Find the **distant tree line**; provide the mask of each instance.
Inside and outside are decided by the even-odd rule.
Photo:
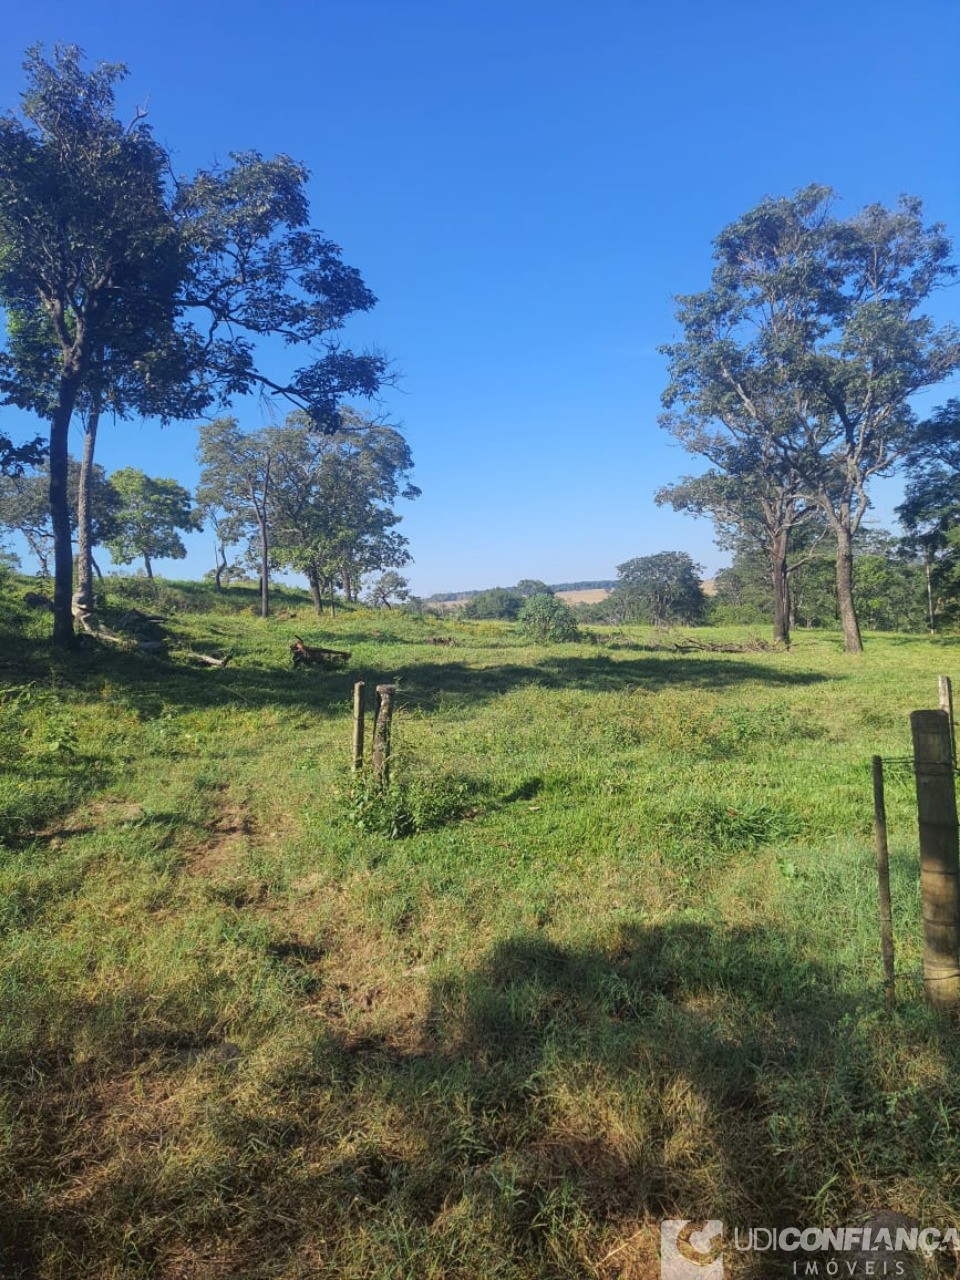
[[[141,560],[147,577],[152,579],[155,559],[183,559],[187,552],[181,534],[208,527],[214,536],[214,566],[210,574],[218,591],[227,581],[254,573],[261,582],[261,613],[268,615],[270,576],[280,569],[304,574],[318,610],[340,590],[349,601],[356,601],[362,580],[375,572],[383,575],[370,589],[371,604],[386,605],[409,596],[406,583],[395,570],[410,560],[407,540],[396,528],[401,519],[392,506],[398,497],[412,499],[420,492],[408,479],[414,460],[398,429],[369,421],[352,410],[344,410],[337,433],[312,433],[300,412],[293,412],[283,424],[245,433],[234,418],[220,418],[199,428],[200,483],[195,496],[173,479],[151,477],[134,468],[123,468],[109,475],[96,463],[88,476],[89,550],[94,573],[101,574],[93,552],[105,546],[116,565]],[[49,499],[49,469],[0,474],[0,526],[21,535],[38,563],[41,576],[49,576],[56,542]],[[68,460],[68,509],[71,531],[76,536],[80,523],[81,464]]]

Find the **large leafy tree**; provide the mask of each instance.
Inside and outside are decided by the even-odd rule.
[[[65,644],[71,640],[72,549],[68,497],[68,429],[79,401],[101,394],[106,352],[117,347],[131,366],[149,358],[159,334],[170,336],[176,316],[175,299],[189,261],[165,191],[166,156],[143,123],[129,128],[113,117],[114,85],[124,72],[120,66],[102,64],[90,72],[81,68],[79,50],[66,46],[46,62],[38,49],[29,52],[26,64],[28,83],[20,116],[0,117],[0,300],[8,316],[8,338],[2,370],[6,399],[49,419],[49,502],[55,547],[54,639]]]
[[[401,566],[409,560],[406,539],[395,529],[400,519],[393,506],[398,497],[414,498],[420,491],[408,481],[413,462],[407,443],[396,428],[368,421],[352,410],[343,411],[341,429],[329,434],[309,433],[303,412],[293,411],[284,424],[244,433],[235,419],[221,419],[200,428],[201,483],[197,495],[205,514],[216,517],[219,534],[228,544],[248,541],[259,566],[264,592],[272,566],[282,566],[306,574],[318,610],[325,588],[332,592],[332,582],[338,577],[351,597],[362,574]]]
[[[395,427],[367,420],[350,409],[343,416],[343,428],[310,453],[296,445],[303,432],[297,432],[279,452],[278,514],[277,527],[278,555],[282,562],[306,573],[318,607],[320,586],[325,581],[332,598],[334,581],[340,580],[347,600],[355,600],[362,575],[401,567],[410,561],[407,539],[397,530],[402,518],[394,509],[397,498],[415,499],[421,491],[409,481],[413,458],[407,442]]]
[[[479,592],[468,599],[463,607],[462,614],[464,618],[475,620],[501,620],[515,621],[524,605],[526,598],[515,590],[496,587]]]
[[[409,600],[411,594],[408,580],[394,570],[387,570],[370,587],[367,597],[367,602],[374,608],[391,608],[391,601],[401,604]]]
[[[104,409],[172,418],[192,415],[212,401],[225,405],[237,396],[264,390],[304,409],[312,426],[335,429],[342,394],[373,395],[385,371],[382,356],[354,354],[340,347],[339,332],[349,314],[371,308],[375,300],[355,270],[342,263],[339,247],[308,226],[307,171],[287,156],[266,159],[254,152],[234,154],[229,165],[173,183],[168,154],[154,139],[143,117],[126,126],[114,114],[114,88],[126,69],[106,63],[85,71],[78,48],[58,47],[48,62],[39,50],[30,51],[21,115],[0,118],[0,300],[9,322],[0,389],[8,401],[45,416],[50,424],[50,504],[56,545],[54,640],[66,644],[72,639],[72,553],[66,495],[67,431],[78,406],[87,412],[88,436]],[[272,335],[306,351],[306,361],[287,377],[272,376],[263,365],[261,342]]]
[[[625,620],[646,622],[659,626],[676,623],[697,623],[703,620],[706,601],[702,590],[701,567],[685,552],[668,551],[648,556],[633,558],[618,566],[618,580],[610,599],[610,607]]]
[[[105,542],[115,563],[126,564],[142,557],[147,578],[153,579],[152,560],[163,558],[184,559],[187,550],[179,534],[195,530],[197,523],[190,492],[173,479],[151,477],[134,468],[124,468],[111,474],[111,484],[120,498],[114,529]]]
[[[681,339],[665,348],[670,361],[670,383],[664,395],[665,425],[688,447],[736,478],[702,443],[731,445],[736,456],[750,448],[767,476],[796,482],[805,500],[816,505],[836,541],[835,571],[838,602],[846,649],[859,652],[862,645],[853,592],[853,542],[868,510],[870,481],[894,469],[907,452],[916,427],[910,396],[947,378],[960,364],[960,342],[955,327],[937,325],[920,310],[932,291],[952,277],[948,242],[941,225],[924,226],[920,200],[904,197],[894,210],[872,205],[847,221],[832,217],[833,192],[824,186],[809,186],[790,198],[768,199],[723,230],[715,243],[713,280],[707,292],[677,299]]]

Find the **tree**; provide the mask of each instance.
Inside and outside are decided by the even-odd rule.
[[[110,481],[121,499],[115,530],[106,545],[114,561],[119,564],[127,564],[139,557],[143,558],[147,577],[153,581],[152,560],[161,558],[182,559],[186,557],[186,548],[179,534],[197,529],[197,524],[190,492],[173,479],[150,477],[135,468],[124,468],[113,473]]]
[[[907,461],[907,483],[904,501],[896,511],[905,529],[904,547],[907,552],[919,557],[923,564],[929,630],[936,631],[939,620],[954,616],[960,605],[960,400],[952,399],[918,427]]]
[[[138,358],[148,359],[159,331],[171,332],[175,316],[174,298],[188,262],[164,191],[166,158],[141,120],[128,129],[113,117],[113,85],[125,73],[120,66],[102,64],[90,73],[81,70],[79,49],[60,47],[49,64],[36,48],[27,55],[28,88],[22,99],[22,120],[8,114],[0,120],[0,301],[8,315],[8,339],[2,370],[5,399],[49,418],[50,511],[55,547],[54,638],[59,644],[71,642],[72,547],[67,488],[69,426],[79,399],[99,393],[104,352],[117,345],[132,366]]]
[[[771,592],[769,560],[765,553],[744,539],[734,543],[732,563],[717,572],[714,579],[715,593],[713,604],[713,616],[716,621],[743,624],[767,623],[773,617],[774,599]],[[791,590],[791,613],[789,624],[793,626],[792,606],[793,594]]]
[[[789,646],[791,611],[790,582],[796,564],[790,553],[795,530],[809,525],[819,510],[801,494],[799,479],[790,466],[781,466],[767,439],[766,461],[753,450],[715,438],[708,443],[707,433],[699,433],[698,449],[720,464],[699,477],[689,477],[658,491],[654,498],[658,505],[668,503],[675,509],[713,518],[719,545],[727,550],[744,543],[760,552],[767,561],[768,590],[772,601],[773,641]],[[679,420],[671,419],[668,425],[689,444],[693,438]]]
[[[53,541],[49,501],[49,477],[45,472],[41,474],[4,476],[0,481],[0,524],[22,536],[38,563],[40,576],[46,578],[50,576],[49,564],[53,549]]]
[[[580,636],[576,618],[570,607],[550,592],[529,595],[519,613],[518,620],[522,630],[530,637],[541,643],[556,643],[574,641]]]
[[[305,436],[300,415],[293,413],[282,428],[271,428],[269,434],[274,462],[274,553],[278,563],[306,574],[318,611],[322,606],[322,592],[325,585],[333,602],[333,584],[338,577],[348,600],[355,599],[362,574],[399,568],[410,560],[407,541],[396,529],[401,519],[394,509],[396,498],[414,499],[420,492],[408,479],[414,462],[408,445],[396,427],[367,420],[353,410],[344,410],[342,430],[325,437]]]
[[[49,563],[55,549],[49,497],[49,471],[45,465],[31,474],[21,473],[0,477],[0,523],[20,534],[39,563],[41,576],[49,577]],[[89,520],[88,541],[91,565],[100,574],[92,555],[94,548],[105,543],[114,531],[120,499],[102,467],[94,464],[87,479],[87,486],[97,515]],[[69,523],[72,534],[78,532],[80,520],[81,463],[69,457],[67,486]]]
[[[940,224],[924,227],[920,200],[904,196],[894,211],[874,204],[846,222],[831,217],[832,191],[811,185],[790,198],[768,199],[723,230],[715,243],[713,280],[709,291],[677,299],[682,338],[664,349],[670,360],[670,383],[664,395],[665,424],[691,451],[702,453],[733,479],[739,476],[700,445],[729,444],[739,461],[741,449],[752,450],[760,472],[779,484],[790,483],[806,502],[816,505],[836,540],[836,590],[847,651],[862,650],[853,590],[853,541],[869,507],[868,485],[876,476],[888,473],[906,456],[916,425],[908,400],[915,392],[946,379],[960,364],[960,342],[954,326],[937,326],[918,311],[932,291],[955,274],[948,261],[949,243]]]
[[[497,587],[480,592],[469,598],[463,608],[463,617],[475,620],[494,620],[498,619],[515,621],[524,603],[524,598],[515,591]]]
[[[522,579],[516,584],[515,591],[525,597],[530,597],[538,595],[554,596],[554,593],[548,585],[540,580],[532,579]]]
[[[37,48],[28,53],[22,115],[0,118],[0,302],[8,316],[8,340],[0,376],[0,390],[7,401],[43,414],[50,421],[50,501],[55,543],[54,641],[71,643],[72,554],[66,493],[67,433],[76,407],[85,407],[90,427],[104,409],[155,413],[164,418],[192,416],[212,400],[226,406],[237,396],[264,390],[303,408],[317,429],[335,429],[343,394],[373,395],[386,369],[382,356],[353,354],[339,345],[339,332],[349,314],[371,308],[375,300],[356,271],[342,263],[339,247],[308,227],[307,170],[284,155],[268,160],[253,152],[233,154],[228,168],[202,171],[191,180],[171,181],[169,154],[154,141],[141,113],[129,127],[114,118],[114,84],[127,73],[123,66],[104,64],[85,72],[78,48],[64,45],[48,63]],[[272,335],[308,351],[308,362],[287,378],[269,377],[260,362],[259,343]]]
[[[618,567],[618,582],[611,596],[614,608],[619,608],[624,620],[646,622],[658,626],[677,623],[694,624],[703,620],[705,605],[701,579],[702,569],[687,553],[669,551],[629,560]]]
[[[310,433],[304,414],[295,410],[282,425],[243,433],[235,419],[224,418],[200,427],[201,480],[196,497],[205,515],[217,522],[220,564],[225,564],[225,547],[248,539],[255,545],[262,583],[262,615],[267,616],[269,574],[272,566],[283,566],[306,574],[317,609],[322,608],[322,592],[339,576],[350,599],[362,573],[403,566],[410,559],[406,539],[395,530],[400,519],[391,505],[397,497],[415,498],[420,492],[408,479],[413,460],[408,446],[396,428],[370,422],[348,408],[339,431],[328,434]]]
[[[854,592],[859,615],[865,626],[881,631],[917,632],[923,630],[925,622],[924,596],[925,592],[923,565],[908,549],[888,532],[881,530],[862,531],[854,558]]]
[[[388,570],[372,585],[368,593],[368,601],[374,608],[381,607],[390,608],[391,600],[402,603],[410,599],[409,581],[393,570]]]
[[[224,545],[232,545],[246,537],[255,537],[257,543],[261,591],[261,616],[267,618],[269,610],[270,549],[268,515],[272,491],[272,463],[271,443],[267,431],[243,432],[235,417],[221,417],[200,427],[197,457],[201,467],[196,499],[201,513],[217,521],[218,536],[226,541]]]

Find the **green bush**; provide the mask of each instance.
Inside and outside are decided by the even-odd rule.
[[[523,632],[531,638],[542,643],[555,643],[576,640],[579,636],[579,630],[574,613],[566,603],[552,595],[544,594],[536,594],[528,599],[521,610],[518,618]]]
[[[512,621],[517,618],[524,603],[524,598],[515,591],[497,587],[479,593],[469,599],[463,608],[463,617],[478,620],[507,620]]]

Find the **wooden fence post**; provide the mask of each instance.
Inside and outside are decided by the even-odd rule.
[[[892,912],[889,870],[889,858],[885,804],[883,766],[882,758],[876,754],[873,758],[873,785],[875,817],[874,821],[879,892],[879,911],[881,935],[881,952],[883,961],[885,1002],[888,1008],[893,1008],[895,1003],[894,947],[892,923]]]
[[[942,675],[938,677],[939,706],[941,710],[947,713],[949,721],[952,760],[955,767],[957,762],[956,739],[953,701],[951,680],[948,676]]]
[[[376,686],[376,699],[373,732],[373,741],[372,758],[374,774],[378,784],[385,788],[389,782],[390,752],[390,733],[396,685],[385,684]]]
[[[911,715],[920,843],[921,897],[922,901],[924,982],[927,999],[935,1008],[945,1011],[960,1008],[960,969],[958,965],[958,945],[960,941],[960,898],[957,891],[960,874],[960,848],[949,718],[945,711],[914,711]]]
[[[364,745],[364,682],[360,681],[354,684],[353,721],[353,760],[352,767],[354,773],[359,773],[363,768]]]

